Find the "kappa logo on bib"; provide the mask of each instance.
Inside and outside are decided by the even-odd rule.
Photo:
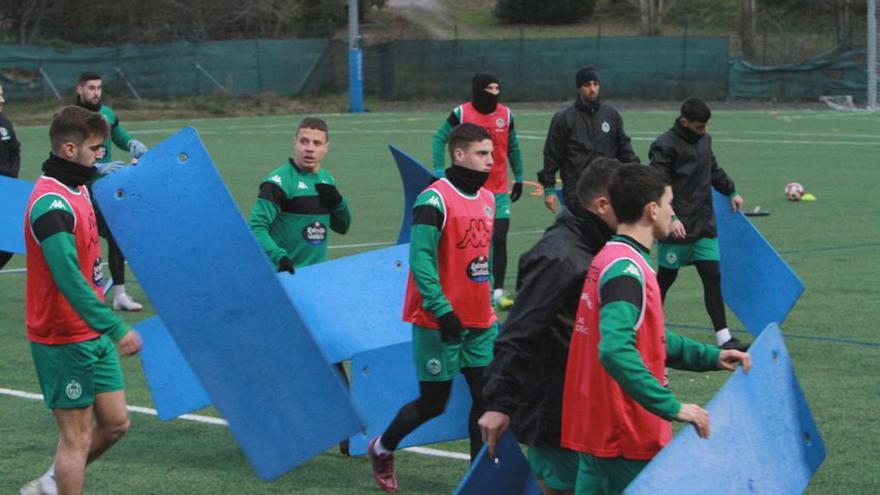
[[[480,256],[470,261],[467,266],[467,276],[473,281],[479,283],[483,283],[488,281],[490,276],[489,261],[486,256]]]
[[[491,228],[484,219],[471,219],[467,230],[464,236],[456,245],[457,248],[464,249],[470,246],[473,247],[484,247],[488,246],[491,240]],[[487,212],[488,217],[489,212]]]
[[[306,226],[302,232],[302,236],[309,245],[319,245],[326,240],[327,230],[325,225],[317,221]]]
[[[82,395],[83,391],[81,384],[75,380],[70,380],[65,389],[65,393],[69,400],[75,400],[79,399]]]
[[[607,121],[603,121],[602,125],[601,126],[602,131],[606,133],[609,133],[611,128],[609,123]]]

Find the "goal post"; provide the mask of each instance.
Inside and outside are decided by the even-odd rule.
[[[867,89],[867,108],[872,111],[878,111],[878,67],[877,63],[878,47],[877,26],[880,13],[878,7],[879,0],[867,0],[867,46],[866,69],[868,82]]]

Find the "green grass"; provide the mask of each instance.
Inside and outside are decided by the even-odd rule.
[[[773,214],[753,221],[805,281],[806,291],[784,325],[788,347],[829,452],[808,493],[876,494],[880,483],[876,462],[880,455],[880,382],[876,363],[880,350],[878,299],[880,227],[876,192],[880,115],[849,114],[826,111],[784,110],[774,116],[766,111],[716,111],[712,129],[717,158],[734,179],[748,206],[759,205]],[[182,421],[163,423],[148,415],[132,414],[133,428],[126,438],[87,471],[88,493],[378,493],[372,486],[368,461],[362,458],[346,460],[331,450],[270,484],[259,481],[225,428]],[[331,257],[350,255],[371,248],[346,248],[350,244],[392,242],[396,237],[403,199],[396,168],[386,146],[395,143],[428,164],[431,135],[446,115],[448,107],[431,112],[329,115],[332,147],[325,166],[336,175],[342,192],[350,198],[354,219],[349,235],[332,237]],[[292,132],[301,115],[128,123],[130,132],[152,146],[184,125],[196,126],[242,211],[247,215],[262,177],[288,157]],[[40,402],[0,395],[0,492],[10,493],[45,469],[51,461],[57,434],[50,414]],[[24,335],[24,274],[0,272],[0,387],[39,393]],[[398,465],[403,493],[449,493],[467,470],[465,462],[401,452]],[[710,342],[710,331],[691,328],[708,327],[698,278],[692,270],[684,270],[667,300],[667,320],[688,336]],[[510,240],[511,266],[552,220],[538,196],[526,195],[514,206]],[[527,179],[533,179],[541,161],[543,138],[554,106],[517,113],[516,124],[522,138]],[[645,160],[649,142],[673,122],[673,111],[632,110],[622,113],[638,154]],[[719,373],[698,375],[674,372],[671,378],[677,394],[684,400],[706,403],[729,375]],[[24,147],[22,178],[34,179],[47,152],[47,127],[19,127],[18,132]],[[129,404],[152,407],[138,360],[125,359]],[[789,203],[781,192],[788,181],[798,181],[819,198],[815,203]],[[464,442],[452,442],[438,447],[465,453]],[[134,322],[154,314],[148,304],[145,314],[124,316]],[[128,285],[138,300],[146,299],[136,282]],[[24,259],[17,256],[6,268],[22,268]],[[841,341],[818,341],[808,337],[827,337]]]

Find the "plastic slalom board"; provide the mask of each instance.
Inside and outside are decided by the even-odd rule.
[[[742,212],[734,213],[727,198],[713,189],[714,207],[717,221],[723,296],[726,304],[753,335],[757,335],[772,322],[782,323],[804,290],[804,285],[796,274],[745,216]]]
[[[455,491],[455,495],[541,495],[540,490],[527,461],[512,433],[508,431],[496,442],[494,458],[488,455],[488,444],[484,445],[476,459]]]
[[[626,495],[639,495],[727,493],[734,494],[793,494],[803,492],[825,458],[825,447],[799,384],[781,333],[776,324],[770,324],[749,348],[754,366],[748,375],[738,369],[706,407],[710,417],[711,437],[700,440],[692,426],[681,430],[625,490]]]
[[[25,226],[25,214],[29,197],[35,184],[27,181],[0,176],[0,251],[4,251],[19,254],[25,254],[24,230]]]
[[[431,171],[422,165],[416,160],[409,155],[393,145],[388,145],[398,167],[404,189],[404,212],[397,243],[400,244],[409,242],[412,222],[412,209],[419,194],[432,183],[434,179]]]
[[[230,195],[194,129],[187,128],[169,138],[145,155],[137,166],[124,169],[96,183],[93,190],[108,223],[150,299],[186,359],[229,425],[231,432],[262,479],[273,479],[363,428],[342,383],[303,324]]]
[[[367,454],[367,443],[371,438],[382,434],[402,406],[416,399],[419,395],[418,382],[414,367],[411,341],[356,354],[352,360],[351,394],[355,405],[363,412],[367,427],[366,433],[353,436],[350,440],[350,451],[353,456]],[[400,442],[399,448],[460,439],[468,437],[467,423],[472,403],[467,385],[462,374],[453,379],[453,387],[444,413],[419,427]]]

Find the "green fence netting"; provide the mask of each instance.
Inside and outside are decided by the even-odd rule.
[[[864,102],[867,91],[867,76],[865,58],[865,49],[840,46],[809,59],[802,63],[771,67],[760,66],[735,58],[730,61],[730,80],[728,97],[735,98],[784,101],[803,100],[815,100],[822,95],[852,95],[855,101]]]

